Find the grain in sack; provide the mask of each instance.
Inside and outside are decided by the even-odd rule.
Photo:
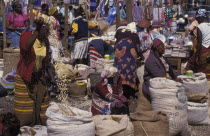
[[[151,97],[152,103],[152,109],[155,111],[161,111],[166,113],[166,114],[169,118],[169,134],[170,136],[174,136],[178,134],[182,134],[184,136],[189,132],[189,129],[187,119],[188,119],[187,112],[187,96],[186,96],[184,88],[183,89],[182,84],[169,79],[163,78],[154,78],[150,80],[150,85],[149,89]]]
[[[98,136],[134,136],[134,127],[132,123],[130,121],[127,115],[99,115],[92,117],[95,119],[93,119],[96,126],[96,131],[95,135]]]
[[[51,136],[70,136],[68,135],[75,136],[95,136],[95,124],[93,121],[92,117],[92,113],[83,110],[77,109],[79,108],[70,107],[69,104],[65,103],[65,104],[58,103],[54,103],[47,109],[46,114],[47,118],[48,117],[47,121],[47,125],[48,135]]]

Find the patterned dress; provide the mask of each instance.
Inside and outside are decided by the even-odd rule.
[[[121,76],[122,80],[122,84],[128,85],[133,88],[136,88],[136,79],[137,75],[136,73],[137,67],[136,62],[137,58],[136,47],[132,40],[125,38],[127,39],[122,39],[118,42],[117,42],[116,46],[115,55],[115,59],[114,63],[115,67],[117,67]]]

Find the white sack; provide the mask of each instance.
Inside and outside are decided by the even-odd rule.
[[[102,72],[105,67],[108,66],[112,67],[114,64],[114,60],[104,60],[102,57],[100,60],[99,58],[96,62],[96,72]]]
[[[25,126],[24,126],[20,128],[21,134],[17,135],[20,136],[48,136],[47,131],[47,127],[45,126],[37,125],[33,127]]]
[[[208,93],[209,91],[208,82],[206,78],[206,75],[203,73],[194,73],[192,77],[184,75],[181,75],[177,77],[180,83],[181,82],[183,84],[183,88],[184,87],[186,92],[193,93]]]
[[[166,113],[169,118],[169,130],[170,136],[173,136],[179,133],[182,133],[184,136],[184,133],[188,132],[187,112],[187,97],[186,97],[184,89],[182,87],[181,83],[176,82],[172,80],[164,78],[154,78],[150,80],[150,85],[149,90],[151,95],[152,105],[152,109],[156,111],[161,111]]]
[[[95,134],[95,125],[92,119],[92,113],[85,111],[72,107],[68,106],[64,104],[59,104],[55,103],[49,107],[46,112],[47,117],[48,115],[47,123],[48,135],[51,136],[94,136]]]
[[[210,124],[210,121],[208,113],[208,105],[207,101],[206,103],[198,103],[188,102],[188,123],[192,125],[201,125],[199,124],[205,125]]]
[[[96,136],[134,136],[134,128],[133,124],[129,121],[129,119],[127,115],[98,115],[93,117],[95,119],[93,119],[96,126]]]

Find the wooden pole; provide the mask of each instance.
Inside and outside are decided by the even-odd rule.
[[[65,4],[65,13],[64,26],[64,36],[62,40],[63,47],[67,49],[68,48],[67,45],[66,41],[68,34],[69,27],[68,26],[68,14],[69,4]]]
[[[3,48],[6,48],[7,46],[7,44],[6,39],[7,41],[6,34],[6,24],[7,26],[6,22],[5,9],[5,4],[3,0],[2,5],[2,13],[1,11],[2,15],[2,17],[3,21],[2,19],[3,23],[2,21],[3,25],[3,47],[1,47],[0,52],[0,58],[3,58]]]
[[[120,8],[118,0],[117,2],[117,9],[116,13],[117,11],[116,18],[116,30],[120,24]]]
[[[33,17],[33,3],[31,1],[29,5],[30,7],[30,27],[33,26],[33,20],[34,22]]]
[[[132,7],[133,1],[131,0],[125,0],[126,2],[126,10],[127,16],[126,20],[127,18],[127,23],[131,23],[133,20],[132,11]]]

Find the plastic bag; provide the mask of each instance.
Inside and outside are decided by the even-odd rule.
[[[113,25],[112,24],[114,21],[116,17],[116,13],[117,7],[115,6],[111,8],[110,7],[108,14],[108,16],[105,21],[109,23],[109,25]]]

